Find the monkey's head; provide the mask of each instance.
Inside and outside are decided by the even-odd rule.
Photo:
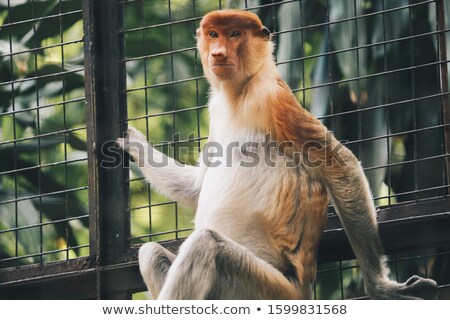
[[[197,46],[200,54],[205,76],[211,81],[238,81],[253,76],[265,63],[273,63],[272,53],[273,45],[270,39],[270,32],[262,23],[258,16],[250,12],[238,10],[225,10],[221,11],[213,11],[204,16],[197,31]]]

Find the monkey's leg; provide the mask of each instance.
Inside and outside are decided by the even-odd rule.
[[[240,245],[221,236],[216,232],[208,230],[200,230],[193,233],[180,248],[180,252],[169,271],[167,278],[158,299],[295,299],[302,298],[300,292],[281,272]]]
[[[139,251],[139,266],[140,272],[148,289],[152,293],[153,298],[157,298],[166,279],[167,273],[176,256],[158,243],[150,242],[142,246]]]

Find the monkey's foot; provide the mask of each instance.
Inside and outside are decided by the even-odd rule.
[[[422,299],[424,295],[436,292],[437,288],[437,282],[431,279],[423,278],[416,275],[410,277],[406,282],[402,283],[398,283],[394,281],[387,281],[382,283],[373,288],[369,294],[372,299],[390,299],[394,300],[417,299]]]

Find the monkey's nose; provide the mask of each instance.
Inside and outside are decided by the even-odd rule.
[[[224,54],[219,52],[220,53],[211,53],[212,57],[217,58],[224,58],[225,56]]]
[[[219,48],[221,49],[218,49],[211,51],[211,56],[216,59],[225,59],[226,57],[226,50],[225,52],[224,48]]]
[[[222,54],[216,54],[211,56],[213,57],[213,58],[215,62],[220,62],[218,63],[226,61],[226,56]]]

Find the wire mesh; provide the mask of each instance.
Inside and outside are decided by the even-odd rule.
[[[183,162],[193,163],[208,135],[206,106],[207,86],[195,48],[195,31],[204,12],[220,8],[242,8],[257,13],[272,32],[276,46],[274,54],[280,72],[304,107],[321,119],[361,160],[370,183],[376,204],[383,207],[447,197],[449,185],[447,175],[448,152],[444,135],[449,125],[444,116],[448,86],[443,88],[441,66],[450,63],[442,54],[439,40],[442,35],[448,41],[450,34],[448,18],[444,28],[437,23],[437,1],[364,1],[354,0],[313,2],[308,0],[282,1],[173,1],[153,2],[134,0],[123,1],[126,22],[129,15],[135,17],[124,29],[126,48],[135,48],[135,42],[142,43],[137,51],[127,50],[125,61],[128,73],[133,75],[127,85],[128,109],[128,124],[143,131],[156,147]],[[130,182],[131,198],[132,243],[177,239],[189,234],[194,213],[155,193],[133,166]],[[321,265],[315,292],[317,298],[352,298],[365,295],[355,260]],[[435,260],[449,254],[438,250],[418,257],[414,255],[403,260]],[[326,284],[333,272],[340,276],[331,276],[338,285],[333,289]],[[423,275],[437,274],[428,269]],[[330,206],[330,217],[335,214]]]
[[[87,230],[88,214],[86,207],[87,197],[87,170],[85,110],[84,100],[83,55],[81,5],[78,1],[7,1],[0,2],[0,244],[0,267],[64,260],[88,254]]]
[[[450,246],[448,244],[437,247],[430,247],[412,251],[401,251],[391,253],[388,262],[391,272],[390,278],[400,282],[404,282],[413,274],[417,274],[424,277],[431,277],[437,281],[439,286],[442,291],[436,295],[430,294],[425,298],[432,299],[436,298],[445,300],[450,299],[448,291],[442,290],[450,286],[450,278],[448,272],[448,263],[450,256]],[[319,264],[318,269],[316,283],[314,287],[314,299],[367,299],[368,297],[364,290],[363,282],[361,272],[356,260],[346,260]]]
[[[272,32],[276,48],[274,54],[280,72],[302,105],[324,122],[361,160],[370,183],[376,204],[382,208],[394,208],[399,205],[416,204],[427,214],[426,200],[448,200],[449,180],[450,123],[447,72],[449,61],[444,50],[450,48],[450,2],[438,0],[358,0],[220,1],[192,0],[118,0],[117,5],[123,8],[124,27],[103,36],[125,41],[125,56],[116,64],[125,66],[127,80],[125,94],[128,116],[121,121],[144,132],[155,147],[184,163],[193,164],[208,136],[208,87],[195,46],[195,32],[202,16],[213,9],[242,8],[257,13]],[[88,165],[86,139],[87,129],[84,85],[82,13],[81,2],[77,0],[40,1],[36,0],[2,0],[0,4],[0,268],[36,263],[67,260],[88,255],[98,236],[103,253],[107,252],[96,225],[88,227],[94,213],[89,211],[88,202]],[[191,232],[194,210],[185,208],[155,192],[132,162],[130,174],[130,204],[123,216],[131,218],[131,244],[184,238]],[[444,288],[450,283],[446,270],[450,256],[447,243],[414,251],[389,252],[393,277],[403,281],[407,275],[414,273],[431,276]],[[361,278],[355,260],[335,261],[320,264],[315,292],[315,298],[364,298]],[[101,293],[103,282],[98,271],[95,290]],[[92,126],[106,126],[94,117]],[[106,202],[109,194],[102,194],[103,199],[91,198]],[[73,267],[90,265],[83,260]],[[331,206],[329,218],[336,217]],[[120,252],[118,260],[128,260]],[[420,246],[420,239],[416,239],[414,247]],[[128,226],[111,226],[120,230]]]
[[[445,30],[438,30],[435,1],[326,1],[320,4],[303,1],[256,2],[230,2],[229,7],[244,7],[260,15],[268,27],[272,30],[277,47],[275,54],[280,71],[304,106],[317,116],[343,141],[354,151],[362,162],[374,193],[374,199],[378,205],[389,206],[399,203],[434,198],[445,198],[448,188],[444,131],[449,127],[443,118],[444,100],[449,88],[441,88],[440,66],[449,60],[439,58],[439,34],[449,38],[448,22]],[[205,12],[222,7],[221,2],[207,2],[197,1],[165,2],[125,1],[125,15],[138,17],[124,28],[126,47],[136,48],[133,42],[137,41],[142,44],[138,50],[126,52],[127,69],[134,77],[128,82],[129,124],[142,130],[157,147],[166,148],[170,154],[181,160],[191,163],[207,137],[206,112],[206,85],[195,49],[194,35],[200,18]],[[135,230],[136,240],[163,239],[163,233],[179,236],[177,230],[186,228],[186,220],[192,218],[192,212],[181,212],[178,205],[152,192],[139,174],[133,170],[131,212],[133,218],[142,219],[146,214],[147,230]]]
[[[210,10],[219,8],[221,3],[192,1],[174,2],[124,1],[124,11],[126,24],[124,30],[126,53],[125,61],[130,78],[127,86],[128,124],[144,132],[155,147],[185,163],[194,163],[202,145],[207,137],[206,91],[207,87],[196,51],[194,34],[201,16]],[[130,181],[131,197],[131,204],[130,208],[133,242],[137,243],[150,240],[155,241],[184,237],[189,234],[194,213],[192,209],[187,209],[153,191],[138,171],[133,170]]]

